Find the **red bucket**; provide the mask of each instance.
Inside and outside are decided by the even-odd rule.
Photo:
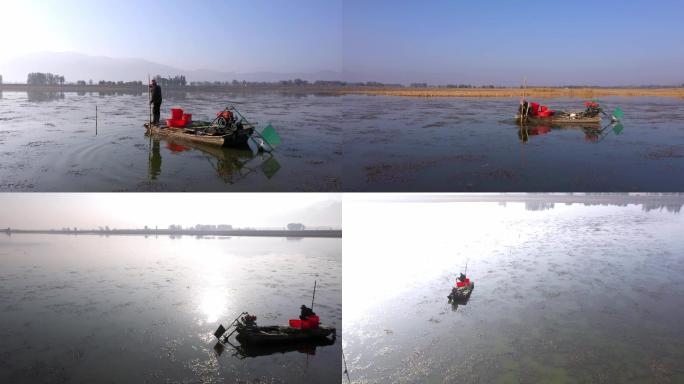
[[[166,122],[168,127],[178,128],[185,127],[185,126],[187,123],[187,121],[185,120],[171,119],[167,119]]]
[[[302,320],[298,320],[299,319],[295,320],[289,320],[289,323],[290,327],[297,328],[302,328]]]
[[[172,108],[171,111],[172,116],[171,119],[174,120],[181,120],[183,115],[183,109],[177,108]]]

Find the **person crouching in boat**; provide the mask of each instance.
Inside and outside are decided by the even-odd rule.
[[[316,315],[311,308],[306,307],[305,305],[301,305],[301,309],[300,318],[302,320],[306,320],[310,317],[308,316],[314,316]]]
[[[459,281],[464,282],[465,282],[467,278],[465,274],[461,273],[460,274],[460,275],[458,279]]]
[[[152,95],[149,103],[153,105],[153,119],[152,124],[158,126],[159,126],[160,116],[160,109],[162,102],[162,95],[161,86],[157,85],[156,80],[152,79],[150,86],[150,88]]]

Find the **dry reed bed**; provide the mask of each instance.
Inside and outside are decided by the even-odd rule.
[[[612,96],[637,97],[642,96],[651,96],[684,98],[684,88],[568,88],[528,88],[525,92],[526,97],[539,98],[554,98],[561,97],[590,98]],[[374,88],[370,89],[355,88],[342,90],[341,94],[357,94],[391,96],[424,97],[521,97],[523,91],[518,88],[469,89],[439,88]]]

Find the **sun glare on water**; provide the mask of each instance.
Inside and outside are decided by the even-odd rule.
[[[204,319],[207,323],[212,323],[217,321],[224,316],[228,302],[228,299],[226,295],[219,291],[213,290],[207,290],[200,295],[199,311],[203,315]]]

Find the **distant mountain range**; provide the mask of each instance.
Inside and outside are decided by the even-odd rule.
[[[31,54],[0,63],[0,73],[5,83],[14,82],[25,83],[28,72],[48,72],[64,76],[67,82],[75,82],[79,80],[93,80],[96,84],[99,80],[116,81],[131,81],[146,80],[146,74],[168,76],[185,75],[188,81],[265,81],[269,82],[294,79],[298,78],[309,81],[322,80],[337,80],[341,79],[341,73],[333,71],[321,71],[313,73],[287,73],[265,72],[244,73],[228,72],[202,69],[192,70],[182,69],[137,58],[115,58],[103,56],[93,56],[70,52],[42,52]]]

